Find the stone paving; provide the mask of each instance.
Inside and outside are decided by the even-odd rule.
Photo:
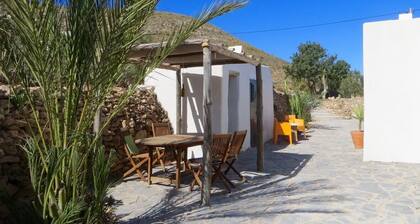
[[[353,149],[349,132],[356,127],[357,121],[342,119],[320,109],[313,112],[314,121],[308,139],[291,146],[266,144],[265,161],[265,173],[255,173],[255,149],[250,149],[241,154],[238,166],[247,177],[248,181],[244,183],[237,183],[237,187],[230,194],[216,189],[212,196],[212,207],[201,208],[199,203],[200,195],[199,191],[190,192],[188,186],[176,191],[173,187],[154,184],[150,186],[137,180],[126,181],[111,189],[110,193],[118,202],[114,210],[123,224],[137,223],[382,223],[420,223],[420,164],[362,162],[363,151]]]

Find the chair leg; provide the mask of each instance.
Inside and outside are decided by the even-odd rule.
[[[221,180],[223,184],[229,193],[231,193],[231,189],[230,189],[229,185],[233,185],[234,187],[233,183],[232,183],[222,174],[221,169],[222,164],[218,165],[220,166],[213,166],[214,173],[212,177],[212,184],[216,178],[217,176]]]
[[[221,170],[215,171],[215,174],[212,176],[214,177],[219,176],[219,177],[221,180],[224,186],[229,193],[231,193],[231,190],[228,183],[227,182],[223,177],[223,174],[219,171]]]
[[[293,143],[293,138],[291,133],[289,136],[289,144],[292,145]]]
[[[192,191],[195,185],[199,185],[200,189],[202,189],[202,183],[200,179],[201,173],[202,173],[202,169],[200,166],[197,171],[193,171],[195,170],[191,169],[192,170],[194,179],[193,180],[190,186],[190,191]]]
[[[225,169],[224,173],[226,176],[227,174],[230,170],[232,166],[232,165],[236,159],[234,159],[230,162],[227,161],[226,163],[228,166],[226,170]]]
[[[232,188],[236,188],[236,186],[224,175],[221,171],[220,174]]]
[[[156,147],[157,156],[157,160],[159,161],[162,168],[165,173],[166,171],[166,170],[164,162],[162,158],[163,158],[165,153],[161,153],[159,149],[157,148]]]
[[[147,162],[148,162],[148,158],[144,159],[139,163],[137,165],[131,157],[129,159],[132,166],[132,168],[127,171],[123,174],[123,177],[125,177],[129,176],[135,171],[139,177],[141,181],[146,179],[139,168],[144,164]]]
[[[232,166],[232,169],[240,178],[242,182],[245,178],[244,176],[239,173],[241,172],[239,172],[235,169],[236,168]]]
[[[240,173],[233,165],[236,160],[237,159],[234,159],[230,162],[226,162],[226,163],[228,167],[224,172],[224,175],[228,175],[227,174],[230,170],[231,169],[238,175],[242,182],[243,181],[245,180],[245,177],[242,175]]]

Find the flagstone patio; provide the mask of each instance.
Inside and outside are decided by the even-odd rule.
[[[420,164],[362,162],[363,152],[353,149],[349,131],[356,128],[357,122],[353,120],[344,120],[322,109],[313,112],[314,121],[308,139],[291,146],[266,144],[265,161],[265,173],[256,173],[256,149],[250,149],[242,153],[237,165],[247,177],[248,181],[244,183],[237,183],[237,187],[229,194],[217,189],[212,196],[212,206],[203,208],[199,205],[200,195],[198,190],[191,193],[188,187],[177,190],[173,187],[154,184],[150,186],[137,180],[130,180],[122,183],[111,189],[110,193],[117,201],[115,212],[123,223],[319,223],[420,223]],[[188,176],[183,181],[188,184]]]

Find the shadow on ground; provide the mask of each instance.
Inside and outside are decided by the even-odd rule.
[[[265,152],[265,173],[255,173],[256,167],[256,149],[250,149],[242,153],[236,165],[245,174],[250,173],[257,174],[248,177],[246,182],[237,184],[237,187],[229,194],[221,190],[212,193],[211,207],[200,207],[200,191],[189,192],[188,190],[179,191],[172,189],[160,203],[156,204],[145,212],[142,216],[123,222],[127,224],[138,223],[153,223],[157,222],[172,223],[178,223],[187,221],[208,220],[225,217],[243,219],[261,217],[269,218],[271,216],[288,213],[340,213],[344,212],[336,209],[330,209],[318,206],[313,207],[304,205],[317,205],[328,202],[339,202],[347,199],[343,196],[338,194],[317,194],[317,191],[326,191],[336,189],[325,179],[316,179],[309,181],[297,182],[290,184],[286,180],[298,175],[312,157],[310,154],[300,154],[287,152],[283,152],[286,145],[268,145]],[[236,176],[228,176],[233,179]]]

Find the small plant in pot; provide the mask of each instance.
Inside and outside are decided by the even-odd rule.
[[[354,146],[357,149],[363,149],[364,145],[364,132],[362,129],[362,124],[364,120],[364,108],[362,104],[358,105],[353,108],[353,117],[358,120],[358,130],[352,131],[351,133]]]

